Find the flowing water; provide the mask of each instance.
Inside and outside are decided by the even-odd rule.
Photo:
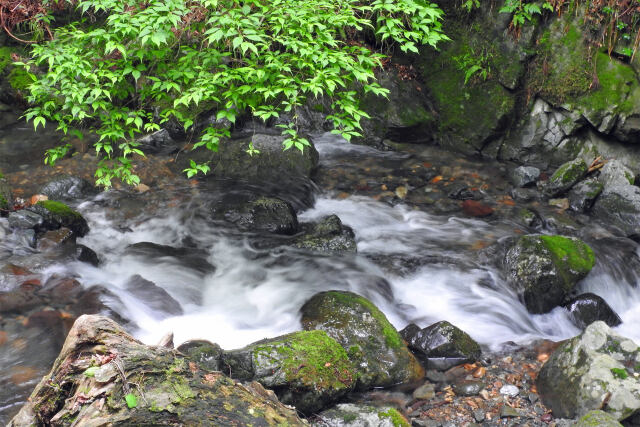
[[[253,341],[300,329],[298,310],[316,292],[333,289],[351,290],[371,299],[399,330],[412,321],[422,327],[445,319],[466,331],[488,349],[495,350],[508,341],[524,343],[540,337],[559,341],[579,333],[562,307],[543,315],[530,315],[506,284],[489,249],[525,230],[508,218],[486,220],[434,214],[406,203],[389,203],[369,195],[344,195],[337,184],[334,189],[316,189],[315,204],[298,215],[302,223],[335,213],[355,231],[358,254],[324,255],[287,247],[287,237],[277,238],[244,233],[210,219],[209,208],[219,195],[215,190],[192,186],[135,196],[113,191],[78,206],[91,225],[91,233],[78,241],[96,251],[102,260],[99,268],[78,262],[49,265],[43,274],[74,275],[84,286],[103,285],[115,294],[105,302],[130,323],[133,333],[146,343],[156,343],[166,332],[174,332],[176,344],[195,338],[209,339],[227,349],[241,347]],[[640,256],[638,245],[629,240],[612,237],[595,224],[577,232],[597,253],[597,265],[580,288],[601,295],[622,317],[621,333],[640,342],[640,296],[638,264],[626,261]],[[392,170],[418,157],[345,144],[327,136],[317,139],[323,174],[338,169],[352,174],[364,169],[374,176],[377,168]],[[152,292],[142,297],[131,292],[127,285],[136,274],[162,288],[182,305],[183,315],[169,315],[158,309],[165,294]],[[132,251],[128,246],[142,241],[188,249],[189,256],[173,256],[167,251]],[[495,164],[478,165],[490,176]]]

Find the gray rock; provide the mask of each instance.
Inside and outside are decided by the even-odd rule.
[[[413,381],[423,378],[424,370],[409,350],[400,335],[390,323],[384,314],[367,299],[351,292],[341,291],[329,291],[316,294],[301,307],[301,322],[305,330],[322,330],[341,344],[347,351],[359,374],[357,380],[359,389],[367,389],[373,387],[386,387],[400,383]]]
[[[357,249],[354,232],[350,227],[343,225],[340,219],[337,215],[331,215],[314,224],[308,225],[303,225],[304,234],[296,238],[293,245],[299,248],[308,249],[325,253],[348,252],[356,252]]]
[[[473,396],[479,394],[486,386],[482,381],[472,380],[462,380],[464,381],[459,381],[453,384],[453,389],[456,394],[460,396]]]
[[[566,163],[565,163],[559,167],[543,186],[543,191],[546,196],[551,197],[555,197],[562,194],[567,191],[583,178],[586,173],[588,168],[584,160],[579,158]]]
[[[500,394],[512,397],[514,397],[518,395],[519,391],[518,387],[513,385],[507,384],[503,386],[499,389]]]
[[[510,193],[512,198],[517,201],[523,202],[527,202],[535,200],[539,198],[540,194],[535,188],[513,188]]]
[[[635,174],[621,162],[618,160],[609,160],[602,168],[600,171],[599,179],[604,185],[606,187],[634,184],[635,178]]]
[[[183,315],[183,310],[179,302],[174,299],[166,290],[158,286],[154,283],[145,279],[139,275],[135,275],[130,277],[124,287],[131,295],[145,302],[148,307],[152,309],[151,316],[158,318],[168,317],[170,315]]]
[[[84,179],[74,176],[60,176],[50,181],[39,189],[37,193],[45,195],[51,200],[62,201],[84,200],[95,196],[99,191],[96,187]]]
[[[615,185],[604,189],[596,201],[593,208],[593,213],[605,223],[614,226],[618,228],[627,235],[632,235],[640,232],[640,187],[638,187],[627,184],[625,185]]]
[[[623,427],[623,425],[613,416],[601,410],[593,410],[588,412],[583,416],[578,419],[572,427]]]
[[[540,175],[540,171],[538,168],[530,166],[519,166],[513,170],[511,176],[511,180],[513,184],[517,187],[524,187],[534,185],[538,179]]]
[[[167,154],[173,151],[177,148],[177,143],[173,139],[167,129],[161,129],[138,139],[137,141],[141,146],[140,148],[147,153],[163,153]]]
[[[511,406],[504,405],[500,410],[500,418],[506,418],[521,417],[522,415],[519,411],[514,408],[510,407]]]
[[[480,346],[465,332],[445,320],[426,327],[412,335],[406,334],[406,338],[410,349],[417,355],[417,357],[432,367],[443,370],[456,365],[470,361],[475,361],[480,357],[481,353]],[[443,363],[449,360],[452,363]],[[442,366],[437,366],[439,361]]]
[[[412,395],[414,399],[423,400],[427,400],[432,399],[435,395],[435,386],[431,383],[427,382],[413,391]]]
[[[577,212],[585,212],[590,210],[598,196],[600,195],[604,187],[604,184],[595,178],[591,178],[580,182],[573,187],[568,194],[569,204],[571,209]]]
[[[544,404],[551,408],[555,417],[572,418],[583,416],[591,410],[602,408],[620,422],[640,409],[640,381],[635,375],[639,369],[640,351],[636,343],[615,333],[604,322],[598,321],[588,326],[582,334],[566,342],[557,348],[542,368],[537,379],[537,388]]]
[[[320,422],[312,423],[312,426],[323,427],[394,427],[398,425],[394,420],[397,416],[403,417],[396,409],[389,407],[377,407],[363,404],[343,403],[323,411],[319,414]]]
[[[590,247],[578,239],[564,236],[527,235],[519,238],[513,246],[507,251],[504,261],[509,284],[520,296],[530,313],[546,313],[561,303],[575,285],[589,273],[595,264],[595,257]]]
[[[224,206],[220,209],[213,210],[213,217],[216,219],[223,219],[232,223],[242,230],[249,231],[265,232],[289,235],[294,234],[298,231],[299,227],[297,216],[292,206],[287,202],[280,199],[268,197],[262,197],[257,199],[233,206]]]
[[[212,371],[220,371],[222,367],[223,352],[222,348],[218,345],[205,340],[189,340],[177,347],[177,350],[182,353],[188,358],[196,363],[204,369]]]
[[[563,305],[569,312],[574,322],[579,329],[584,329],[590,324],[598,320],[603,321],[610,327],[614,327],[620,325],[622,321],[616,312],[608,305],[604,299],[597,295],[592,293],[587,293],[579,295]]]
[[[43,216],[29,210],[21,210],[9,213],[8,219],[10,227],[25,229],[35,229],[39,228],[44,224],[44,220]]]

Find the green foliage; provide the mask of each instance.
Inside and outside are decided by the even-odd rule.
[[[485,49],[478,55],[475,55],[468,52],[458,56],[453,57],[457,67],[461,71],[463,71],[465,75],[464,84],[466,85],[473,76],[479,77],[484,81],[486,81],[491,71],[490,62],[493,55]]]
[[[538,1],[516,0],[506,0],[500,11],[502,13],[508,13],[513,14],[511,24],[512,27],[516,29],[524,24],[533,20],[534,16],[543,14],[543,10],[547,10],[553,12],[554,8],[549,1],[544,1],[540,2]]]
[[[100,136],[95,148],[104,161],[96,173],[98,183],[109,187],[112,178],[119,178],[129,183],[136,183],[130,160],[131,155],[143,153],[137,148],[136,135],[154,131],[169,120],[180,122],[187,131],[194,125],[199,105],[212,105],[217,117],[234,123],[240,115],[250,114],[265,121],[290,112],[294,121],[283,130],[285,148],[303,149],[309,142],[297,135],[295,110],[309,99],[325,96],[332,101],[329,119],[334,124],[334,131],[348,139],[360,135],[360,119],[369,116],[360,109],[354,88],[356,83],[366,92],[384,95],[388,92],[375,82],[374,69],[380,66],[381,55],[358,43],[358,34],[372,32],[383,45],[394,43],[403,51],[417,52],[417,45],[434,45],[447,38],[441,31],[442,11],[426,0],[377,0],[370,2],[355,0],[199,0],[83,0],[77,2],[78,10],[98,20],[75,23],[56,29],[54,40],[33,46],[31,60],[23,65],[36,81],[30,84],[28,101],[34,106],[24,114],[36,126],[47,121],[55,122],[65,133],[74,127],[87,126]],[[221,139],[229,135],[229,128],[207,127],[194,145],[215,151]],[[192,166],[186,172],[204,172],[203,167]],[[43,74],[36,73],[37,68],[47,68]]]
[[[614,376],[619,379],[626,379],[628,376],[628,374],[626,370],[622,368],[611,368],[611,371]]]
[[[462,3],[461,7],[467,11],[467,13],[470,13],[473,9],[478,8],[480,7],[480,3],[479,0],[467,0]]]
[[[125,396],[125,400],[129,409],[133,409],[133,408],[137,407],[137,398],[134,394],[130,393]]]

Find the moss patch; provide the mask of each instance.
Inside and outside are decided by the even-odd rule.
[[[589,273],[595,264],[595,256],[593,250],[585,243],[577,239],[573,239],[562,236],[546,236],[539,236],[544,245],[550,252],[554,258],[554,261],[560,266],[565,265],[574,272],[585,275]]]
[[[385,418],[390,419],[394,427],[410,427],[409,423],[403,415],[395,409],[391,408],[388,410],[379,412],[378,415],[381,418]]]
[[[72,209],[70,207],[63,203],[51,200],[47,200],[43,201],[38,201],[37,205],[41,206],[53,214],[62,217],[82,217],[79,213]]]
[[[11,57],[12,49],[8,47],[0,47],[0,74],[3,74],[5,72],[12,62]]]

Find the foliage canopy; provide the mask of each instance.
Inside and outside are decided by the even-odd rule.
[[[140,181],[132,170],[130,158],[133,153],[142,154],[136,142],[138,133],[155,131],[166,121],[173,120],[190,130],[203,106],[215,111],[218,119],[228,119],[232,124],[240,115],[249,114],[266,121],[288,112],[294,119],[282,128],[285,150],[294,147],[301,150],[309,143],[297,133],[295,111],[310,98],[325,96],[333,102],[329,120],[334,124],[334,131],[348,139],[359,134],[361,117],[368,117],[359,107],[356,85],[365,91],[385,95],[386,91],[375,82],[374,69],[380,66],[382,56],[361,42],[363,34],[376,41],[377,46],[398,46],[402,51],[417,52],[417,45],[434,45],[447,37],[441,32],[442,10],[426,0],[200,0],[82,0],[76,2],[84,20],[55,29],[53,40],[33,45],[30,60],[22,64],[33,74],[27,101],[33,106],[24,114],[36,127],[52,120],[64,133],[86,127],[100,136],[95,148],[102,160],[96,174],[98,183],[108,187],[114,177],[131,184]],[[204,130],[194,148],[205,147],[215,151],[222,138],[229,135],[229,127],[213,125]],[[47,161],[53,163],[69,148],[61,147],[48,152]],[[208,172],[208,166],[192,163],[187,173]]]

